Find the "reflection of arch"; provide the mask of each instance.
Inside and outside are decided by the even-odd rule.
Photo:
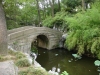
[[[31,48],[33,46],[35,46],[43,48],[48,49],[49,41],[47,36],[42,34],[41,34],[37,36],[36,37],[31,44]]]

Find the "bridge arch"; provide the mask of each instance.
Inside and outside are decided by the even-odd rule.
[[[59,43],[60,38],[61,40],[62,34],[62,33],[56,30],[45,27],[35,27],[29,26],[29,27],[15,28],[17,29],[9,30],[8,33],[8,45],[12,47],[13,49],[22,51],[23,52],[29,53],[31,49],[31,47],[34,43],[34,40],[38,41],[37,42],[37,46],[48,49],[49,50],[53,49],[58,47]]]
[[[32,42],[31,46],[35,46],[47,49],[49,44],[49,36],[48,38],[46,34],[39,34],[39,36],[38,34]]]

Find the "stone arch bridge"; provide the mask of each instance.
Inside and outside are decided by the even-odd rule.
[[[8,31],[8,46],[9,46],[18,51],[27,52],[25,53],[30,53],[31,47],[34,45],[38,45],[36,46],[40,47],[50,50],[58,47],[60,39],[61,39],[62,35],[63,34],[59,31],[45,27],[36,27],[30,26],[26,26],[24,27],[13,29]]]

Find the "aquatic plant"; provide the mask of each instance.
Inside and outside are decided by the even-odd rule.
[[[73,57],[79,59],[83,58],[79,55],[77,54],[76,54],[72,54]]]
[[[64,73],[63,71],[61,75],[70,75],[66,72],[68,71],[64,71]]]
[[[95,66],[100,66],[100,61],[98,60],[97,60],[94,62]]]

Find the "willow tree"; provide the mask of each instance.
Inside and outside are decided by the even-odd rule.
[[[6,55],[7,53],[7,32],[6,21],[3,9],[2,4],[2,0],[0,0],[0,55]]]

